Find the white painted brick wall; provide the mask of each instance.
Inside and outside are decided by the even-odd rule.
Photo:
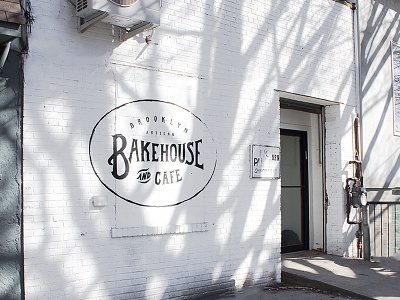
[[[353,53],[350,9],[331,1],[201,1],[163,0],[161,24],[152,38],[158,45],[146,46],[142,34],[121,44],[118,30],[100,23],[83,34],[77,32],[73,8],[66,0],[53,1],[32,1],[34,20],[30,37],[30,51],[25,63],[24,120],[24,217],[25,283],[26,299],[156,299],[177,297],[248,284],[262,284],[271,279],[280,280],[280,180],[249,180],[249,144],[279,145],[279,103],[275,89],[346,103],[355,99]],[[153,98],[177,103],[198,115],[211,130],[218,148],[218,165],[213,179],[200,196],[175,208],[173,223],[182,218],[188,223],[200,216],[207,224],[207,231],[134,237],[111,238],[111,228],[116,228],[115,209],[123,200],[117,199],[103,187],[91,169],[88,152],[90,134],[97,121],[117,104],[143,98]],[[347,155],[340,155],[348,140],[334,135],[338,132],[330,126],[327,152],[331,154],[328,190],[335,204],[330,206],[329,216],[342,218],[328,228],[332,252],[343,252],[342,224],[343,219],[342,176]],[[91,206],[92,196],[107,196],[109,204],[102,209]],[[336,112],[326,123],[341,129],[341,115]],[[129,69],[133,77],[130,85],[122,85],[125,74],[123,68]],[[132,214],[145,214],[143,208],[131,205]]]
[[[328,207],[327,220],[327,252],[336,255],[343,255],[353,257],[357,257],[357,251],[356,238],[355,234],[358,229],[358,225],[351,225],[347,224],[345,186],[347,177],[354,178],[353,167],[347,162],[354,160],[353,143],[353,115],[355,112],[355,107],[348,105],[341,105],[326,106],[326,163]],[[350,221],[354,221],[359,220],[354,215],[355,209],[352,209]]]

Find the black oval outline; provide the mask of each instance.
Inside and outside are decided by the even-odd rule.
[[[136,202],[128,199],[120,195],[114,191],[103,182],[94,167],[91,154],[91,145],[93,136],[97,126],[106,116],[114,111],[123,107],[130,104],[140,102],[157,102],[161,103],[170,104],[182,109],[190,113],[202,123],[207,129],[210,134],[212,141],[215,145],[215,142],[211,132],[206,124],[197,116],[187,109],[177,104],[161,100],[149,99],[143,99],[141,100],[135,100],[121,105],[111,110],[104,115],[100,119],[96,124],[92,131],[89,142],[89,156],[91,165],[94,172],[97,177],[102,184],[111,192],[115,195],[124,200],[128,202],[139,206],[146,207],[171,207],[179,205],[192,199],[198,195],[204,190],[211,180],[215,172],[217,163],[217,148],[215,147],[215,156],[216,154],[215,160],[214,167],[211,175],[209,179],[202,189],[197,192],[192,196],[187,199],[181,201],[174,204],[164,205],[147,205]]]

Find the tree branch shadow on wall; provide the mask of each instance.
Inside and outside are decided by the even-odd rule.
[[[370,191],[371,197],[367,197],[369,202],[391,201],[392,196],[384,189],[396,185],[398,172],[400,165],[400,157],[395,158],[392,165],[384,171],[386,178],[379,178],[376,174],[382,173],[378,168],[374,170],[374,159],[378,157],[382,150],[382,137],[392,136],[393,132],[386,132],[385,123],[392,122],[393,116],[391,112],[393,94],[392,93],[393,89],[392,84],[388,90],[387,85],[383,85],[378,89],[373,89],[375,82],[383,79],[386,82],[392,82],[391,74],[391,70],[386,67],[391,64],[391,48],[388,42],[392,40],[397,41],[400,37],[400,32],[399,21],[400,17],[399,10],[400,6],[396,3],[392,1],[374,1],[369,15],[365,25],[363,39],[361,42],[361,64],[363,71],[361,80],[362,82],[362,98],[371,99],[371,94],[375,103],[366,108],[363,108],[363,115],[371,114],[379,116],[378,122],[366,124],[364,129],[374,133],[373,134],[364,152],[364,167],[368,172],[370,184],[366,188],[382,188],[375,193]],[[369,209],[371,227],[375,221],[375,218],[379,219],[381,215],[375,215],[375,211]],[[374,252],[375,246],[374,239],[375,233],[371,237],[371,248]],[[371,182],[374,185],[380,186],[370,186]]]
[[[21,169],[21,126],[22,104],[22,70],[20,54],[17,51],[11,50],[0,75],[0,242],[0,299],[20,299],[23,292],[23,265],[22,242],[22,210]]]
[[[201,41],[201,58],[198,74],[209,74],[207,79],[200,82],[197,104],[203,101],[204,110],[193,111],[196,115],[204,116],[204,121],[213,124],[223,124],[224,128],[214,136],[217,141],[219,156],[217,170],[212,181],[205,191],[205,218],[210,227],[209,232],[182,234],[182,248],[176,256],[166,249],[173,238],[169,235],[162,236],[127,238],[126,245],[131,246],[133,251],[118,248],[120,242],[107,239],[98,231],[96,221],[90,222],[90,215],[87,209],[87,199],[81,199],[85,189],[80,182],[81,167],[70,163],[58,165],[64,181],[71,184],[61,195],[49,186],[38,187],[36,201],[57,206],[58,200],[67,203],[64,211],[69,217],[59,219],[61,232],[71,218],[74,224],[67,236],[72,240],[55,241],[52,226],[37,229],[43,232],[41,243],[30,246],[29,259],[36,259],[43,267],[32,272],[39,278],[48,278],[46,284],[54,288],[54,293],[88,300],[95,289],[106,290],[110,298],[162,298],[185,295],[191,298],[196,290],[207,296],[204,285],[217,293],[246,284],[263,283],[270,279],[279,279],[280,270],[274,268],[280,259],[280,243],[274,239],[268,239],[268,235],[280,230],[279,217],[280,204],[278,198],[280,186],[278,181],[250,181],[245,191],[241,186],[230,185],[226,195],[221,195],[219,184],[226,181],[225,174],[233,171],[232,162],[239,161],[248,166],[248,145],[260,141],[279,145],[279,120],[271,121],[271,115],[279,116],[279,104],[274,98],[270,83],[282,90],[294,90],[298,82],[302,83],[301,93],[310,94],[313,86],[318,84],[315,74],[324,53],[328,52],[340,45],[340,41],[332,40],[328,29],[336,25],[336,9],[334,5],[310,38],[305,42],[303,29],[310,11],[311,1],[306,1],[298,12],[289,14],[287,22],[291,28],[285,32],[277,26],[284,14],[290,12],[290,2],[273,3],[245,48],[242,30],[247,24],[243,17],[248,7],[243,3],[236,5],[235,28],[225,23],[229,16],[223,13],[224,6],[230,7],[231,1],[221,1],[220,7],[213,1],[207,0],[206,28],[199,32],[176,30],[165,27],[164,32],[184,39],[186,34],[201,40],[205,36],[209,39]],[[246,107],[242,94],[246,78],[252,74],[252,68],[263,67],[255,57],[263,51],[263,47],[273,47],[268,75],[260,80],[259,87],[255,92],[258,102],[251,107]],[[70,135],[68,139],[54,139],[49,135],[40,138],[51,139],[52,149],[43,149],[56,164],[62,158],[64,162],[76,162],[73,143],[82,140],[76,135]],[[174,212],[170,222],[178,222],[182,214],[186,214],[189,220],[199,212],[191,210],[190,203],[183,203]],[[237,112],[246,109],[251,121],[244,125],[238,136],[231,130],[237,125]],[[81,128],[81,132],[89,137],[91,131],[81,114],[71,115],[70,122]],[[44,223],[49,222],[54,226],[53,208],[44,206],[41,215],[33,217]],[[252,203],[260,189],[266,191],[262,211],[254,213]],[[36,165],[36,172],[43,183],[49,182],[45,167]],[[249,172],[247,168],[234,178],[239,182],[249,181]],[[82,257],[88,257],[88,265],[82,266],[80,262],[71,261],[71,257]],[[123,278],[118,284],[115,279],[121,270],[117,266],[126,268]],[[82,290],[74,290],[74,283],[84,281],[87,287]],[[230,221],[231,228],[217,227],[225,217]],[[300,44],[304,46],[289,51],[283,56],[286,46]],[[47,127],[46,120],[37,116],[38,128]],[[72,106],[77,104],[67,95],[63,95],[63,101]],[[244,279],[242,283],[233,282],[233,273]],[[226,77],[222,81],[211,70],[221,68],[218,75]],[[342,80],[344,86],[351,75],[350,70]],[[82,232],[88,232],[88,236],[82,236],[79,242],[74,241]],[[124,86],[125,90],[131,90],[133,99],[137,93],[129,86]],[[186,282],[180,291],[176,290],[178,282]],[[220,98],[231,99],[229,108]],[[223,110],[213,111],[214,105],[223,106]],[[44,255],[44,253],[60,253],[57,257]],[[84,78],[78,86],[83,89],[86,83]],[[140,243],[146,243],[146,253],[140,247]],[[109,44],[110,49],[103,49],[106,54],[116,45]],[[235,145],[231,145],[231,140],[244,141]],[[219,237],[223,229],[223,244]],[[105,255],[102,251],[116,250]],[[157,60],[157,49],[152,56]],[[189,7],[187,13],[188,20],[191,14]],[[311,56],[307,53],[310,49],[314,50]],[[40,295],[40,287],[34,291]],[[292,35],[297,30],[294,42]],[[26,159],[35,159],[28,154]],[[196,280],[202,283],[196,287]],[[88,277],[82,271],[84,267]],[[133,211],[139,207],[132,206]]]

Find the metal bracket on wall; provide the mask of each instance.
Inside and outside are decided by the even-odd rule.
[[[120,37],[120,40],[123,42],[140,33],[145,31],[153,29],[157,27],[157,25],[153,23],[145,21],[143,21],[128,29],[126,29],[120,28],[122,29]]]
[[[123,42],[142,32],[149,30],[155,29],[159,25],[146,21],[142,21],[135,25],[130,28],[123,28],[118,26],[121,31],[120,37],[120,41]],[[90,28],[103,20],[109,16],[108,12],[99,11],[99,12],[93,15],[89,18],[79,18],[79,29],[80,33],[83,33]]]
[[[99,11],[98,13],[94,14],[91,18],[87,20],[86,18],[79,18],[79,30],[81,34],[96,24],[100,22],[108,16],[109,14],[110,13],[106,12]]]
[[[339,3],[347,6],[353,10],[357,9],[356,8],[356,3],[351,2],[346,0],[334,0],[332,1],[337,2]]]
[[[398,188],[393,188],[392,191],[392,195],[400,195],[400,189]]]

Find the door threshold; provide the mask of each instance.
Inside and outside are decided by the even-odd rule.
[[[317,256],[323,254],[323,252],[319,250],[302,250],[300,251],[287,253],[281,254],[281,258],[293,258],[308,257],[312,257]]]

